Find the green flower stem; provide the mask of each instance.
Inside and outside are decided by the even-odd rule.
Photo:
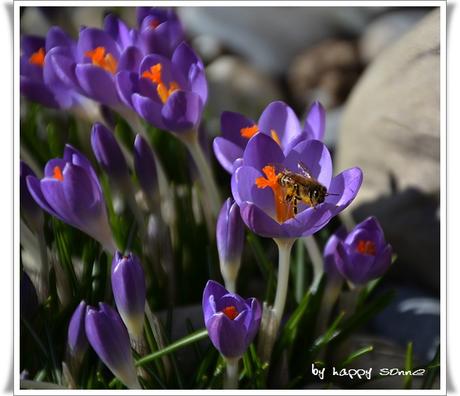
[[[311,287],[311,291],[316,291],[322,276],[324,272],[324,268],[322,255],[317,243],[313,235],[310,236],[303,239],[303,240],[313,266],[313,271],[314,275],[313,280]]]
[[[199,143],[197,131],[192,131],[179,137],[184,142],[190,153],[199,171],[200,177],[209,202],[211,211],[215,219],[220,211],[221,199],[212,170],[207,160]]]
[[[226,364],[226,373],[223,386],[224,384],[224,389],[238,389],[239,376],[239,372],[238,367],[240,358],[225,358]]]

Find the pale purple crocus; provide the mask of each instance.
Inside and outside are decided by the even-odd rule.
[[[117,377],[129,388],[134,389],[141,389],[140,385],[138,381],[131,350],[129,335],[118,313],[108,305],[104,303],[99,303],[99,308],[87,306],[85,322],[85,328],[88,341],[99,357],[112,372]]]
[[[321,229],[335,216],[346,208],[356,196],[362,183],[362,171],[358,168],[350,168],[333,177],[333,170],[331,157],[328,149],[321,141],[308,139],[302,141],[285,153],[274,139],[262,133],[258,133],[250,139],[243,154],[243,164],[232,174],[232,194],[240,209],[242,218],[246,225],[255,233],[267,237],[289,239],[308,236],[313,234]],[[280,186],[278,180],[279,173],[286,170],[298,173],[302,173],[302,168],[307,168],[311,176],[327,190],[324,202],[320,203],[314,207],[299,201],[297,207],[297,214],[294,213],[293,206],[286,201],[286,192]]]
[[[140,185],[149,200],[152,200],[157,186],[157,176],[155,158],[152,150],[147,141],[141,135],[137,135],[134,144],[134,165],[136,174]]]
[[[203,294],[202,306],[203,310],[205,324],[210,338],[213,344],[222,355],[227,358],[240,358],[244,353],[257,334],[259,328],[262,312],[259,302],[254,298],[244,299],[237,294],[231,293],[218,283],[211,280],[206,285]]]
[[[213,142],[213,147],[215,155],[222,167],[230,173],[243,164],[243,152],[250,138],[260,132],[272,137],[280,146],[283,152],[287,154],[295,145],[304,140],[312,139],[323,140],[325,128],[325,111],[322,105],[318,101],[312,105],[302,127],[294,111],[288,105],[281,101],[276,101],[269,104],[262,113],[257,123],[241,114],[227,111],[222,113],[221,118],[221,129],[222,135],[215,138]]]
[[[112,253],[116,250],[108,220],[106,208],[101,186],[94,170],[87,158],[70,145],[65,145],[63,158],[55,158],[48,161],[44,170],[44,176],[40,181],[36,176],[29,175],[26,180],[29,191],[39,206],[44,210],[64,222],[81,230],[100,242],[107,251]]]
[[[21,160],[20,163],[20,204],[21,214],[33,231],[39,233],[43,231],[44,220],[43,211],[33,198],[30,193],[27,187],[26,178],[29,176],[37,177],[33,171],[25,162]]]
[[[72,357],[78,361],[82,361],[81,360],[88,347],[88,341],[86,336],[85,327],[86,308],[87,306],[85,301],[81,301],[77,307],[72,315],[68,328],[68,341],[69,351]]]
[[[324,265],[324,269],[329,279],[341,279],[342,277],[336,266],[335,255],[339,242],[343,242],[347,235],[347,231],[345,226],[340,226],[329,238],[325,246],[323,251]]]
[[[385,241],[384,233],[378,221],[375,217],[369,217],[358,225],[348,234],[344,240],[337,243],[336,250],[334,254],[334,258],[336,267],[343,277],[355,285],[363,285],[369,281],[380,277],[387,271],[391,264],[392,258],[392,246]]]
[[[138,257],[130,253],[126,256],[117,251],[112,259],[111,278],[112,290],[118,310],[126,326],[131,337],[136,340],[142,339],[144,319],[144,311],[146,295],[145,275]]]

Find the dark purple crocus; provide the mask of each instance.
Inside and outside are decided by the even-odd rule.
[[[173,9],[169,8],[151,7],[139,7],[137,10],[137,15],[139,30],[139,44],[145,54],[154,53],[170,57],[179,44],[185,40],[185,34],[182,25]]]
[[[125,158],[117,141],[113,133],[103,125],[99,123],[95,123],[92,128],[91,137],[91,145],[95,156],[98,162],[114,183],[120,187],[124,186],[128,182],[129,184],[129,170]]]
[[[242,165],[242,159],[244,150],[250,138],[260,132],[272,137],[280,146],[285,155],[295,146],[295,145],[304,140],[312,139],[323,140],[325,127],[325,113],[324,109],[320,103],[316,102],[312,105],[306,118],[302,128],[298,118],[292,109],[288,105],[281,101],[276,101],[269,104],[262,113],[257,123],[250,119],[238,113],[230,112],[223,112],[221,116],[221,127],[222,135],[214,139],[213,146],[214,152],[217,159],[224,169],[231,173],[237,168]]]
[[[235,284],[240,266],[242,252],[244,244],[244,236],[245,228],[241,217],[239,208],[232,198],[228,198],[224,203],[218,217],[216,229],[216,238],[219,256],[220,266],[221,272],[225,282],[226,287],[233,292],[235,291]]]
[[[218,283],[210,280],[207,283],[204,290],[202,304],[205,324],[210,338],[213,344],[225,358],[238,358],[242,356],[256,335],[259,328],[262,312],[259,302],[254,298],[244,299],[236,294],[228,292],[225,288]]]
[[[138,73],[123,71],[119,72],[116,77],[118,91],[121,99],[126,105],[133,108],[138,114],[155,127],[177,133],[185,133],[196,129],[201,119],[203,108],[207,98],[207,85],[203,64],[194,51],[183,41],[176,49],[170,59],[164,56],[156,54],[151,54],[144,57],[141,63]]]
[[[138,381],[131,350],[129,335],[120,317],[116,311],[108,305],[104,303],[99,303],[99,308],[87,306],[85,325],[86,334],[88,341],[99,357],[112,372],[117,377],[129,388],[134,389],[140,389],[140,385]]]
[[[43,212],[32,197],[27,187],[26,179],[28,175],[36,177],[35,173],[32,170],[25,162],[21,160],[20,163],[20,207],[22,216],[24,217],[28,225],[36,232],[42,232],[43,228],[44,220]]]
[[[100,242],[108,252],[114,253],[115,246],[108,220],[104,198],[101,186],[94,170],[87,158],[70,145],[65,145],[63,158],[55,158],[48,161],[44,170],[44,176],[40,181],[36,176],[29,175],[26,179],[29,192],[42,209],[68,224],[81,230]]]
[[[385,240],[383,231],[379,223],[375,217],[369,217],[353,229],[344,240],[337,243],[336,250],[334,256],[336,267],[343,277],[356,285],[361,285],[366,283],[383,275],[387,270],[391,264],[392,258],[392,247]]]
[[[321,141],[309,139],[302,141],[285,153],[275,140],[263,133],[258,133],[250,139],[243,153],[243,166],[239,167],[232,175],[232,194],[240,209],[242,218],[246,225],[254,232],[262,236],[276,238],[294,238],[311,235],[323,228],[332,218],[346,208],[356,196],[361,185],[363,176],[361,170],[355,167],[346,170],[334,177],[331,156],[326,146]],[[305,169],[309,172],[308,177],[312,177],[328,191],[323,202],[315,205],[306,204],[302,201],[298,201],[296,215],[292,202],[288,202],[285,188],[280,186],[279,179],[281,172],[289,171],[305,175]]]
[[[68,330],[68,342],[69,350],[71,355],[78,360],[81,360],[88,347],[88,343],[85,330],[85,324],[86,308],[87,306],[85,301],[81,301],[74,312],[70,320]]]
[[[21,41],[20,76],[20,86],[21,94],[31,100],[42,104],[48,107],[66,109],[79,104],[83,99],[76,89],[74,84],[59,78],[54,65],[53,56],[72,58],[75,50],[75,43],[61,28],[54,26],[49,29],[46,38],[34,36],[22,36]]]
[[[138,339],[142,337],[144,318],[144,312],[146,293],[145,279],[144,272],[138,258],[130,252],[126,257],[117,251],[113,257],[111,273],[111,279],[113,295],[119,312],[127,328],[129,333],[133,338]]]
[[[157,177],[155,159],[151,148],[145,139],[141,135],[137,135],[134,144],[134,165],[136,174],[140,185],[146,195],[150,200],[153,196],[156,188]]]
[[[341,274],[338,272],[335,259],[335,255],[338,243],[343,242],[347,235],[347,231],[345,227],[341,226],[330,236],[324,248],[323,254],[324,262],[324,270],[330,279],[338,279],[342,278]]]

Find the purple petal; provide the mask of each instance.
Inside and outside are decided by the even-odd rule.
[[[238,158],[242,158],[243,154],[243,149],[239,146],[232,142],[222,137],[216,137],[213,142],[213,150],[216,157],[219,162],[224,169],[231,174],[233,171],[233,164]]]
[[[330,236],[324,248],[323,254],[324,260],[324,268],[326,273],[330,276],[335,277],[339,275],[338,271],[336,267],[335,258],[335,253],[338,243],[342,241],[343,242],[347,235],[346,227],[341,226]]]
[[[137,135],[135,139],[134,148],[134,161],[135,171],[140,184],[145,193],[149,195],[153,194],[155,189],[157,177],[155,159],[152,150],[145,139],[141,135]]]
[[[363,178],[363,174],[360,168],[355,167],[345,170],[333,178],[327,192],[331,195],[325,201],[336,205],[340,211],[346,208],[353,200],[356,196],[361,186]],[[335,197],[333,194],[338,194]]]
[[[26,35],[21,37],[21,44],[20,42],[21,53],[26,55],[28,59],[34,52],[36,52],[41,48],[45,48],[45,38],[38,36],[30,35]]]
[[[208,330],[208,334],[213,344],[220,353],[226,357],[241,357],[247,347],[246,342],[247,332],[244,323],[230,319],[223,313],[213,315],[206,323],[206,326]]]
[[[118,94],[122,102],[129,107],[133,107],[132,100],[132,95],[139,90],[139,78],[137,73],[126,71],[121,71],[116,74],[115,79],[116,86]]]
[[[258,133],[249,140],[243,155],[243,161],[245,166],[251,166],[257,169],[262,170],[264,166],[271,164],[275,166],[284,162],[284,155],[278,144],[270,137],[262,133]]]
[[[250,344],[258,332],[262,315],[262,309],[260,304],[257,299],[251,298],[246,301],[250,308],[252,315],[249,322],[247,321],[246,323],[248,331],[247,344]]]
[[[306,118],[304,128],[306,131],[309,127],[313,134],[312,138],[318,140],[323,141],[324,137],[325,128],[325,124],[326,120],[324,107],[322,106],[320,102],[314,102],[310,108],[309,112]]]
[[[214,301],[218,300],[229,292],[221,285],[215,281],[209,280],[206,285],[203,292],[202,303],[205,324],[212,315],[216,313],[215,306],[215,302],[213,307],[210,304],[210,299],[212,295]]]
[[[76,75],[80,85],[87,95],[93,99],[109,106],[116,105],[119,101],[113,77],[110,73],[100,67],[89,64],[80,64],[76,66]]]
[[[37,82],[30,79],[26,77],[20,76],[20,93],[30,100],[34,102],[40,103],[47,107],[54,108],[60,108],[60,104],[56,100],[53,93],[46,86],[43,82]]]
[[[271,217],[255,205],[244,201],[240,206],[241,216],[246,225],[255,233],[264,237],[274,238],[279,237],[291,237],[288,227],[279,224]]]
[[[148,122],[154,126],[160,129],[166,129],[166,127],[161,116],[162,107],[163,107],[160,103],[156,102],[149,98],[135,93],[132,97],[133,106],[137,113]]]
[[[65,221],[50,205],[43,194],[41,188],[40,181],[38,178],[28,175],[26,179],[27,186],[30,193],[33,198],[42,209],[61,220]]]
[[[63,31],[60,27],[56,26],[52,26],[47,32],[45,48],[46,48],[46,53],[55,47],[67,47],[71,48],[75,46],[75,43],[67,33]]]
[[[61,81],[62,85],[66,87],[81,91],[78,80],[75,73],[76,64],[72,56],[69,52],[68,48],[56,47],[49,51],[45,56],[44,77],[47,84],[56,84],[56,80]]]
[[[196,93],[185,91],[174,91],[168,99],[161,111],[163,121],[167,129],[174,132],[178,132],[189,131],[197,126],[200,122],[203,108],[203,104],[200,97]]]
[[[139,48],[134,46],[130,46],[125,49],[122,53],[117,67],[117,72],[121,71],[126,70],[134,72],[138,72],[137,71],[142,60],[143,55]]]
[[[301,132],[299,121],[293,110],[283,102],[279,101],[276,101],[269,104],[265,109],[259,119],[258,125],[260,131],[270,136],[272,130],[276,132],[280,140],[282,147],[286,145]]]
[[[245,148],[249,140],[241,135],[241,129],[255,125],[255,122],[241,114],[234,112],[224,111],[221,115],[221,125],[222,137],[234,143],[243,149]]]
[[[86,305],[85,301],[81,301],[74,312],[69,323],[68,332],[68,342],[70,353],[74,356],[82,355],[86,350],[88,346],[88,342],[86,336],[85,327]]]
[[[103,47],[107,53],[111,54],[117,61],[120,57],[120,50],[117,44],[111,36],[106,32],[102,30],[94,28],[86,28],[81,31],[80,32],[78,41],[77,45],[78,61],[80,63],[84,63],[92,61],[85,54],[86,51],[91,51],[98,47]]]
[[[104,31],[108,33],[110,37],[118,43],[123,49],[131,45],[132,45],[132,40],[129,29],[125,23],[119,18],[112,14],[108,14],[104,19],[103,27],[104,25]]]

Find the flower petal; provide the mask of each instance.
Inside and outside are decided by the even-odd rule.
[[[306,118],[304,128],[306,130],[310,129],[313,133],[312,138],[318,140],[323,141],[324,137],[325,129],[326,116],[324,107],[322,106],[320,102],[316,101],[312,105],[309,110],[309,112]]]
[[[214,315],[207,321],[206,326],[208,330],[208,334],[213,344],[225,357],[234,358],[242,356],[247,346],[246,344],[247,332],[243,322],[229,319],[224,313],[219,313]]]
[[[117,70],[120,71],[124,70],[133,71],[137,71],[142,60],[143,55],[139,48],[134,46],[130,46],[125,49],[122,53],[119,60]]]
[[[119,101],[113,77],[110,73],[100,67],[89,64],[80,64],[76,66],[76,74],[79,84],[88,96],[97,101],[109,106],[116,105]]]
[[[250,166],[260,170],[262,170],[264,166],[271,164],[275,166],[284,162],[284,155],[280,147],[272,138],[265,134],[262,133],[258,133],[249,140],[243,155],[243,162],[245,166]]]
[[[233,171],[233,167],[234,161],[243,156],[243,149],[234,143],[222,137],[216,137],[213,142],[213,150],[215,155],[217,159],[221,165],[230,175]]]
[[[117,44],[113,38],[106,32],[100,29],[94,28],[85,28],[80,31],[77,46],[78,59],[76,60],[80,63],[87,63],[92,61],[84,54],[88,51],[91,51],[98,47],[103,47],[107,53],[110,53],[117,61],[120,57],[120,50]]]
[[[248,143],[248,139],[243,137],[241,134],[241,129],[252,126],[256,123],[252,120],[239,113],[227,111],[224,111],[221,115],[221,125],[222,137],[234,143],[244,149]]]
[[[160,129],[166,129],[161,114],[162,105],[160,103],[156,102],[149,98],[136,93],[132,95],[132,100],[133,106],[137,113],[143,118],[151,124],[156,127]]]
[[[215,301],[219,300],[224,295],[228,294],[228,291],[221,285],[219,283],[212,280],[209,280],[206,285],[203,292],[202,303],[204,314],[204,318],[205,324],[211,316],[216,313]],[[210,299],[213,295],[214,306],[210,306]]]
[[[199,95],[189,91],[183,91],[179,90],[171,94],[161,111],[162,119],[167,129],[173,132],[178,132],[189,131],[197,126],[201,119],[203,104]]]
[[[246,225],[255,233],[264,237],[274,238],[281,237],[294,237],[289,232],[289,228],[282,224],[277,223],[275,220],[262,210],[252,203],[248,202],[242,202],[240,206],[241,216]]]

